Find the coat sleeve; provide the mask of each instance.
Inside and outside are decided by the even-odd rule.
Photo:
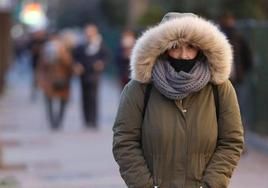
[[[130,81],[123,91],[121,95],[120,103],[113,129],[114,134],[113,137],[113,151],[114,157],[119,166],[121,175],[125,182],[129,188],[153,188],[153,183],[152,176],[147,166],[143,153],[141,145],[141,132],[142,114],[143,104],[144,92],[140,84],[135,81]]]
[[[219,92],[219,98],[220,112],[218,126],[218,138],[217,145],[209,163],[204,173],[203,180],[209,187],[214,188],[226,188],[228,185],[234,169],[236,167],[243,149],[244,140],[242,123],[241,120],[239,107],[235,91],[229,80],[221,85],[218,86]]]

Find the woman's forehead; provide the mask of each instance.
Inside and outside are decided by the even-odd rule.
[[[174,45],[173,45],[171,49],[177,48],[176,49],[187,47],[190,46],[197,49],[197,50],[200,49],[196,46],[190,43],[186,42],[182,42],[178,43]]]

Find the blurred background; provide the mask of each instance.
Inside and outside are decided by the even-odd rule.
[[[268,48],[268,0],[146,0],[11,0],[0,0],[0,187],[29,188],[86,188],[126,187],[118,172],[118,167],[112,156],[112,128],[119,100],[121,90],[128,81],[129,75],[128,67],[130,53],[136,39],[144,30],[160,21],[164,14],[170,11],[183,12],[192,12],[211,20],[220,27],[227,36],[234,48],[235,59],[231,79],[237,92],[246,134],[246,148],[230,184],[230,188],[268,188]],[[94,62],[90,67],[85,65],[88,60]]]

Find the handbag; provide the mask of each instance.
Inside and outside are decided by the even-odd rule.
[[[61,91],[65,89],[68,85],[68,83],[67,79],[63,78],[55,78],[57,79],[53,80],[52,84],[52,88],[56,91]]]

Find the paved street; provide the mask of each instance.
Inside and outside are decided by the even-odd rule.
[[[8,87],[5,94],[0,100],[0,137],[3,147],[3,160],[5,165],[10,166],[20,166],[16,169],[8,168],[0,173],[0,182],[7,181],[14,185],[8,187],[21,188],[121,188],[126,187],[120,177],[118,172],[118,168],[113,159],[111,150],[112,140],[112,133],[111,129],[115,115],[119,98],[119,90],[114,80],[106,78],[102,80],[100,91],[100,130],[96,130],[84,129],[81,119],[79,95],[79,87],[77,80],[72,83],[72,94],[66,115],[63,129],[57,132],[50,131],[45,114],[45,109],[41,92],[38,94],[35,101],[30,100],[30,83],[31,77],[24,65],[14,69],[8,77]],[[248,151],[242,158],[231,182],[230,188],[268,188],[268,156],[248,146]],[[0,187],[7,187],[0,183]]]

